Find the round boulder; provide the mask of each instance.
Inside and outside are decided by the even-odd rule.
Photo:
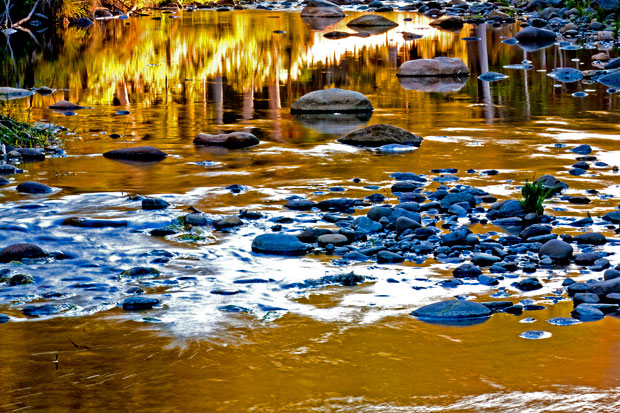
[[[343,113],[372,112],[373,108],[371,103],[363,94],[353,91],[334,88],[320,90],[311,92],[303,96],[291,105],[291,113],[329,113],[338,112]]]
[[[555,261],[565,262],[569,260],[572,256],[573,252],[573,247],[569,244],[563,241],[558,239],[554,239],[546,242],[539,250],[539,256],[548,256]]]
[[[295,236],[283,234],[262,234],[255,238],[252,243],[252,251],[258,253],[278,255],[292,256],[305,255],[309,248],[309,245],[303,243]]]
[[[45,253],[41,248],[36,245],[27,243],[18,243],[6,247],[0,250],[0,263],[7,263],[13,261],[19,261],[25,258],[39,258],[45,256]]]
[[[548,30],[530,26],[525,28],[515,35],[514,38],[518,40],[520,44],[539,43],[543,43],[554,42],[557,36],[555,32]]]
[[[469,76],[469,70],[461,58],[437,57],[432,59],[417,59],[404,62],[398,69],[397,76],[402,77],[422,77],[431,76],[444,77],[455,76]]]
[[[397,144],[415,146],[419,147],[423,140],[423,138],[405,130],[395,126],[384,124],[375,124],[362,129],[357,130],[338,140],[338,142],[350,145],[364,147],[377,147],[390,144]]]
[[[459,30],[463,27],[464,23],[463,19],[458,16],[444,16],[440,18],[432,21],[428,24],[445,30]]]
[[[490,309],[486,306],[475,302],[458,300],[449,300],[428,305],[415,310],[411,314],[423,321],[444,324],[472,324],[479,322],[486,321],[492,313]]]
[[[215,135],[200,133],[194,138],[193,143],[199,146],[219,146],[231,149],[238,149],[258,145],[259,141],[257,137],[252,134],[243,132],[232,132],[234,133],[222,134],[213,134]]]
[[[48,186],[37,182],[27,181],[19,184],[16,189],[18,192],[35,194],[36,193],[51,193],[53,189]]]

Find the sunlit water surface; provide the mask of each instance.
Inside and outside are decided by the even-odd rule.
[[[25,241],[78,255],[78,259],[22,265],[18,270],[36,277],[33,285],[3,288],[0,311],[13,317],[0,327],[0,409],[96,409],[106,405],[123,410],[167,406],[181,410],[420,411],[464,410],[487,411],[617,411],[620,407],[618,318],[566,327],[548,325],[548,318],[568,316],[572,304],[556,294],[567,275],[581,281],[601,276],[572,266],[537,273],[545,288],[525,294],[514,288],[510,277],[494,288],[468,282],[457,288],[439,287],[456,265],[438,263],[431,257],[402,265],[341,264],[335,256],[309,255],[301,259],[252,254],[250,244],[254,236],[269,231],[279,216],[295,218],[281,226],[287,234],[312,226],[332,227],[315,214],[283,210],[285,198],[297,194],[317,200],[340,196],[359,198],[378,192],[397,202],[390,190],[392,172],[425,173],[434,189],[432,168],[458,168],[459,182],[484,189],[500,199],[517,196],[524,179],[550,173],[570,184],[569,195],[584,195],[587,188],[599,191],[586,206],[559,201],[548,205],[548,212],[565,218],[601,215],[619,206],[620,180],[610,167],[620,162],[618,98],[597,84],[557,84],[545,74],[556,67],[590,68],[595,49],[563,50],[557,45],[531,53],[500,42],[518,32],[518,26],[466,26],[459,34],[431,29],[427,18],[411,13],[387,13],[400,26],[373,36],[331,40],[322,35],[331,30],[352,31],[345,26],[358,12],[325,26],[301,19],[299,13],[250,10],[225,13],[203,11],[151,21],[148,17],[98,23],[86,31],[67,29],[36,48],[28,37],[12,37],[15,62],[5,53],[0,73],[2,85],[58,88],[54,95],[9,102],[4,109],[22,120],[54,122],[70,129],[63,146],[68,156],[20,165],[25,171],[1,189],[2,245]],[[532,300],[548,308],[518,317],[499,313],[483,324],[466,327],[434,326],[408,316],[416,307],[458,295],[483,299]],[[306,92],[335,86],[365,93],[376,108],[371,118],[330,121],[291,117],[289,106]],[[217,217],[249,209],[265,215],[230,234],[204,229],[195,240],[151,238],[147,233],[185,214],[190,205]],[[473,73],[446,93],[431,92],[433,85],[399,81],[395,71],[405,60],[455,55],[466,62]],[[335,139],[365,124],[392,123],[426,138],[414,152],[387,154],[341,146]],[[238,151],[197,149],[191,142],[195,134],[248,130],[262,139],[259,147]],[[101,157],[104,151],[133,145],[153,145],[170,154],[163,162],[146,165],[123,163]],[[351,271],[373,279],[357,287],[286,288],[290,284]],[[163,301],[162,307],[143,313],[125,313],[117,306],[135,285]],[[599,160],[607,163],[578,178],[567,174],[576,157],[569,149],[581,143],[590,144]],[[64,218],[76,216],[128,220],[128,228],[86,229],[59,225]],[[62,305],[62,316],[27,321],[20,311],[28,302]],[[127,195],[157,195],[174,205],[165,211],[145,211]],[[50,196],[18,195],[15,186],[26,179],[40,181],[56,189]],[[118,277],[124,269],[153,265],[163,272],[159,277],[134,280]],[[69,117],[46,108],[62,98],[88,107]],[[487,71],[506,73],[507,79],[489,84],[476,78]],[[552,335],[542,340],[523,340],[521,332],[541,329]],[[149,264],[162,249],[175,254],[167,264]],[[533,70],[505,69],[524,60],[532,60]],[[490,225],[472,225],[473,232],[502,231]],[[404,41],[402,30],[424,35],[420,40]],[[246,187],[238,195],[225,188],[233,183]],[[614,240],[614,231],[597,224],[595,228]],[[230,296],[210,294],[215,290],[241,290]],[[247,312],[235,313],[219,310],[231,304]],[[244,284],[234,282],[255,278],[268,282]],[[618,251],[615,241],[601,250]],[[587,91],[585,98],[571,96],[576,91]],[[53,300],[42,297],[49,292],[59,293]]]

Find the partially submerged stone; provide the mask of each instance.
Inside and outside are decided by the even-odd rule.
[[[124,300],[122,305],[124,310],[129,311],[134,311],[150,309],[161,302],[158,299],[140,296],[136,296],[134,297],[130,297]]]
[[[395,126],[384,124],[375,124],[353,132],[337,141],[341,143],[355,146],[368,147],[378,147],[383,145],[394,144],[420,146],[423,140],[423,138],[405,130]]]
[[[428,305],[417,309],[412,312],[412,315],[423,321],[444,324],[474,324],[480,322],[486,321],[492,313],[490,309],[486,306],[475,302],[458,300],[449,300]]]
[[[291,105],[291,113],[328,113],[339,112],[344,113],[367,112],[372,112],[373,108],[371,103],[363,94],[353,91],[334,88],[314,91],[304,95]]]
[[[44,184],[30,181],[26,181],[19,184],[16,188],[18,192],[34,194],[47,193],[52,193],[52,188]]]
[[[463,19],[458,16],[442,16],[442,17],[434,20],[429,23],[430,26],[439,27],[443,29],[452,31],[455,30],[459,30],[463,27],[464,23]]]
[[[344,13],[341,8],[337,5],[331,2],[324,0],[309,0],[305,7],[301,10],[301,17],[324,18],[340,18],[344,17]]]
[[[110,151],[104,153],[103,156],[110,159],[148,162],[159,161],[167,157],[166,153],[156,148],[148,146],[140,146],[142,147],[123,148]]]
[[[28,97],[34,95],[34,92],[25,89],[9,87],[0,87],[0,101],[5,101],[23,98]]]
[[[239,149],[254,146],[259,144],[259,139],[253,134],[242,132],[232,132],[234,133],[216,134],[208,134],[200,133],[194,138],[193,143],[199,146],[219,146],[231,149]]]
[[[291,235],[281,234],[262,234],[255,238],[252,243],[252,250],[257,253],[291,256],[305,255],[309,248],[309,245],[301,242],[297,237]]]
[[[417,59],[404,62],[398,69],[397,76],[402,77],[424,77],[428,76],[447,77],[459,77],[457,76],[466,77],[469,75],[469,70],[465,64],[460,58],[438,57],[431,59]]]
[[[84,107],[71,102],[66,100],[62,100],[60,101],[55,103],[50,106],[49,108],[54,110],[63,111],[67,111],[83,109]]]
[[[520,44],[538,44],[553,43],[557,37],[556,33],[550,30],[543,29],[531,26],[528,26],[516,34],[514,38],[518,40]]]
[[[40,258],[45,256],[45,252],[38,246],[33,244],[27,243],[18,243],[6,247],[0,250],[0,263],[7,263],[13,261],[19,261],[25,258]]]
[[[382,16],[373,14],[368,14],[359,17],[349,22],[346,26],[353,27],[368,27],[379,26],[394,27],[398,26],[398,24]]]

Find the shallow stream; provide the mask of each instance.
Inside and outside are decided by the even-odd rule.
[[[591,204],[575,205],[558,199],[547,205],[547,212],[564,220],[602,215],[619,207],[620,177],[611,167],[620,164],[620,99],[599,84],[559,83],[547,75],[555,67],[591,68],[591,56],[606,45],[579,43],[580,48],[559,44],[532,52],[501,42],[520,30],[518,25],[466,27],[457,33],[430,28],[430,19],[414,13],[386,13],[399,27],[375,35],[334,40],[322,37],[329,30],[352,31],[345,26],[358,12],[323,27],[290,11],[247,10],[230,12],[200,11],[154,20],[148,17],[98,22],[87,30],[68,28],[37,50],[15,57],[15,65],[5,54],[0,74],[0,85],[55,88],[55,94],[11,101],[3,107],[19,120],[50,122],[68,128],[63,147],[66,155],[20,165],[24,173],[8,177],[12,182],[0,189],[0,239],[3,246],[25,241],[76,256],[66,260],[1,265],[34,276],[34,284],[1,288],[0,312],[12,318],[0,327],[0,409],[119,409],[262,411],[535,411],[620,411],[620,319],[613,317],[573,326],[552,326],[546,319],[569,316],[573,304],[559,291],[566,276],[581,281],[603,276],[572,265],[537,272],[545,288],[523,293],[511,285],[521,272],[491,288],[471,281],[452,289],[442,285],[457,264],[440,263],[430,256],[403,264],[343,263],[339,256],[316,254],[293,258],[254,254],[250,247],[253,238],[280,224],[284,233],[297,233],[309,226],[328,226],[317,213],[285,210],[286,198],[296,194],[316,201],[334,197],[362,198],[380,192],[389,204],[398,202],[390,190],[394,171],[426,174],[429,190],[439,186],[431,169],[458,168],[458,183],[486,190],[499,199],[517,198],[524,180],[550,173],[570,185],[565,194],[589,196]],[[496,314],[487,323],[465,327],[426,324],[409,315],[416,307],[456,296],[541,304],[547,308],[518,315]],[[375,109],[371,118],[295,119],[288,110],[306,92],[329,87],[355,90],[367,95]],[[353,148],[337,143],[336,139],[364,125],[379,123],[396,125],[426,138],[418,150],[392,153]],[[185,236],[152,237],[149,231],[174,223],[191,206],[219,218],[246,209],[264,214],[232,232],[201,230]],[[395,71],[406,60],[437,56],[461,57],[473,73],[466,79],[435,84],[400,82]],[[246,150],[199,149],[191,142],[198,133],[252,131],[262,144]],[[156,146],[170,155],[154,164],[123,163],[100,156],[107,150],[140,145]],[[118,305],[137,286],[163,303],[148,312],[124,312]],[[603,166],[592,166],[582,177],[568,174],[577,156],[569,150],[586,142]],[[298,284],[352,271],[370,278],[358,286],[324,285],[304,289]],[[68,217],[101,218],[127,221],[127,228],[83,228],[60,225]],[[26,304],[56,303],[62,311],[54,316],[28,319],[20,312]],[[594,228],[612,241],[603,248],[613,266],[618,265],[618,234],[597,220]],[[16,185],[29,179],[54,187],[53,194],[28,195],[15,192]],[[143,211],[132,195],[157,196],[173,205],[163,211]],[[153,266],[162,272],[158,277],[126,278],[120,272],[136,266]],[[67,115],[47,108],[62,98],[87,107]],[[502,72],[510,77],[490,83],[476,79],[484,71]],[[528,340],[519,336],[530,329],[552,333],[546,340]],[[474,224],[474,233],[503,232],[490,224]],[[526,60],[534,66],[531,70],[504,68]],[[402,30],[423,35],[419,40],[404,40]],[[16,47],[27,38],[13,37]],[[238,194],[226,187],[242,185]]]

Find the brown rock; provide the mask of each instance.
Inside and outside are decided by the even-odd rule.
[[[206,146],[219,146],[231,149],[238,149],[258,145],[259,141],[257,137],[252,134],[243,132],[232,132],[234,133],[212,135],[208,134],[200,133],[195,137],[193,142],[195,145]]]
[[[433,59],[417,59],[404,62],[398,69],[397,76],[421,76],[469,76],[469,70],[463,61],[459,58],[437,57]]]
[[[397,144],[417,146],[421,145],[423,138],[405,130],[395,126],[384,124],[376,124],[365,128],[357,130],[337,141],[341,143],[355,146],[366,147],[377,147],[389,144]]]
[[[84,107],[78,105],[66,100],[62,100],[60,101],[55,103],[49,107],[50,109],[57,110],[63,110],[61,111],[72,110],[83,109]]]

